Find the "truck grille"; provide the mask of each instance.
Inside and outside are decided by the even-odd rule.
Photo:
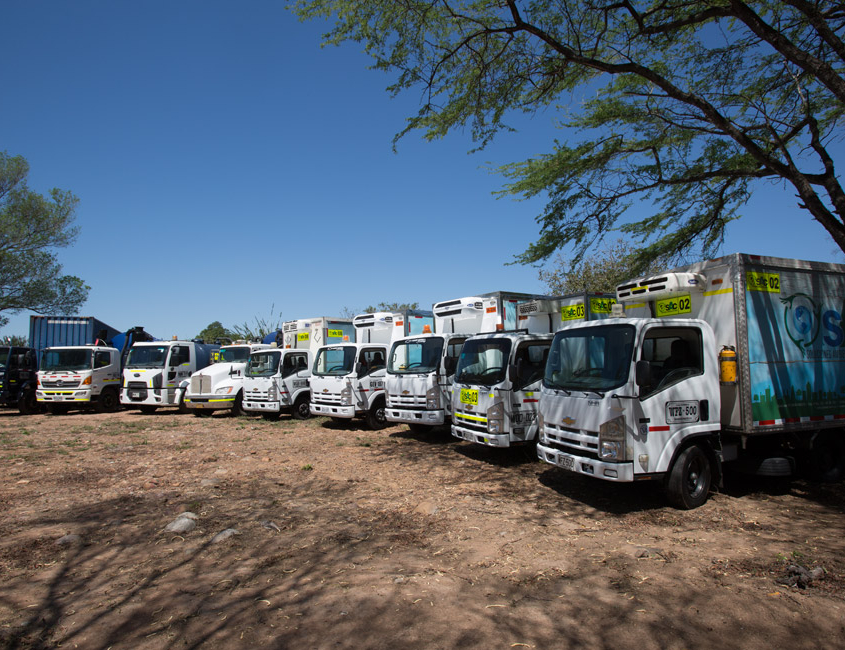
[[[148,391],[146,384],[142,382],[129,382],[127,386],[127,394],[130,400],[135,401],[143,401],[147,399]]]
[[[190,393],[195,395],[198,394],[211,394],[211,377],[206,375],[191,376]]]
[[[330,406],[339,406],[341,403],[341,397],[339,393],[335,394],[324,394],[312,395],[311,400],[313,402],[316,404],[320,404]]]
[[[251,390],[244,393],[244,399],[248,400],[269,401],[269,391],[255,390]]]
[[[545,427],[546,445],[565,453],[594,460],[598,460],[598,437],[597,433],[547,424]]]
[[[41,384],[43,388],[48,389],[60,388],[61,389],[71,389],[79,387],[79,381],[55,380],[57,381],[42,381]]]
[[[387,406],[394,408],[425,409],[426,405],[426,399],[425,395],[407,395],[387,394]]]

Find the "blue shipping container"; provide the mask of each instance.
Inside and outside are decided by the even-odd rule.
[[[30,320],[29,345],[39,351],[48,347],[82,345],[94,343],[97,337],[109,343],[120,332],[114,328],[93,317],[75,316],[49,316],[31,315]]]

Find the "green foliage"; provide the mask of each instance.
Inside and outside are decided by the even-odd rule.
[[[392,95],[412,89],[423,97],[420,108],[397,138],[417,129],[429,140],[466,128],[481,148],[509,126],[505,120],[510,113],[558,112],[565,140],[549,144],[552,152],[501,168],[508,181],[502,194],[548,199],[543,213],[537,217],[541,236],[514,260],[520,263],[539,263],[561,248],[569,248],[574,263],[609,233],[626,233],[634,246],[637,263],[713,256],[722,245],[727,224],[738,218],[752,191],[772,182],[787,182],[795,191],[799,205],[823,225],[839,247],[845,251],[845,195],[830,151],[843,140],[840,122],[845,111],[845,12],[836,0],[769,2],[762,0],[711,0],[606,2],[583,0],[562,3],[551,0],[298,0],[295,10],[302,19],[335,16],[326,43],[359,42],[374,59],[374,68],[395,72]],[[636,205],[651,215],[636,221],[628,211]]]
[[[5,152],[0,152],[0,312],[16,313],[25,310],[46,314],[62,313],[74,315],[86,300],[90,288],[75,276],[61,275],[61,266],[57,262],[54,249],[70,246],[79,232],[72,225],[78,199],[69,192],[52,188],[49,199],[28,189],[26,182],[29,170],[28,162],[22,156],[10,156]],[[0,325],[7,323],[9,319],[0,315]]]
[[[621,239],[614,243],[606,246],[594,254],[587,254],[576,264],[572,265],[563,255],[557,254],[553,265],[549,268],[540,270],[538,279],[545,284],[550,295],[563,295],[587,291],[594,292],[614,293],[618,285],[628,280],[664,269],[669,265],[662,260],[657,260],[650,264],[644,266],[626,243]]]
[[[282,327],[283,322],[281,312],[274,315],[274,310],[275,306],[271,305],[269,317],[255,316],[251,325],[246,321],[240,325],[233,326],[231,331],[235,334],[235,338],[242,339],[249,341],[260,341],[269,334],[275,332]]]
[[[2,344],[6,345],[22,347],[28,347],[28,341],[27,337],[18,335],[11,335],[2,337]]]
[[[220,321],[214,321],[207,326],[194,338],[201,339],[206,342],[212,342],[224,339],[234,340],[238,335],[224,327]]]
[[[417,302],[409,303],[389,303],[381,302],[376,306],[368,306],[363,313],[390,312],[419,309],[419,306]]]

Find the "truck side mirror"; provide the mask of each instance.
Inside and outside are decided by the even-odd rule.
[[[457,357],[445,357],[443,365],[445,371],[448,376],[454,374],[457,364]]]
[[[635,371],[635,380],[638,387],[650,386],[652,382],[652,370],[651,363],[646,360],[640,360],[636,362]]]

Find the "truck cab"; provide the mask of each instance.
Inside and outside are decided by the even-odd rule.
[[[37,377],[37,365],[36,352],[33,348],[18,346],[0,346],[0,403],[6,406],[18,408],[20,414],[30,414],[37,413],[39,409],[36,395]]]
[[[90,344],[81,346],[66,346],[50,347],[42,350],[38,378],[37,400],[44,405],[50,414],[63,414],[74,408],[94,407],[98,412],[114,412],[120,407],[119,394],[121,379],[121,352],[117,349],[106,345]]]
[[[228,410],[237,415],[243,412],[243,394],[244,372],[251,353],[271,347],[265,344],[238,342],[220,347],[213,356],[217,358],[216,362],[192,374],[188,383],[184,400],[186,407],[197,416],[209,415],[216,411]]]
[[[361,314],[353,318],[356,342],[345,341],[337,345],[322,346],[317,350],[311,378],[311,414],[327,416],[340,420],[363,417],[372,430],[384,428],[387,424],[385,417],[385,395],[384,388],[387,358],[391,341],[403,336],[405,326],[397,328],[397,321],[408,320],[402,312],[377,312]]]
[[[590,294],[584,293],[522,301],[517,306],[517,319],[520,329],[473,336],[464,343],[454,378],[452,393],[452,435],[463,440],[491,447],[507,447],[534,443],[537,438],[537,415],[541,385],[554,332],[569,323],[608,317],[616,298],[608,294]]]
[[[185,385],[193,373],[209,365],[212,352],[221,348],[216,344],[208,344],[192,341],[170,340],[172,341],[144,342],[135,343],[130,349],[123,372],[123,383],[120,396],[121,404],[128,408],[137,408],[146,413],[153,413],[158,407],[177,406],[184,412],[188,412],[184,400]]]
[[[452,382],[461,348],[468,337],[481,332],[494,332],[497,326],[509,323],[512,329],[517,323],[517,303],[537,296],[510,292],[493,292],[438,302],[433,305],[434,331],[425,330],[420,334],[407,336],[394,342],[390,351],[385,382],[386,392],[386,406],[385,413],[387,421],[407,424],[412,431],[422,433],[451,421]]]

